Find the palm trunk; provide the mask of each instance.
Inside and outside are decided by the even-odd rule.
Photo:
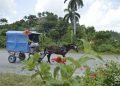
[[[75,15],[75,11],[74,13],[74,36],[76,36],[76,22]]]
[[[71,43],[75,42],[74,41],[74,16],[72,20],[72,25],[71,36]]]
[[[73,23],[73,35],[74,33],[73,38],[73,42],[77,41],[76,40],[76,21],[75,17],[75,13],[74,11]]]
[[[73,43],[73,29],[71,29],[71,43]]]

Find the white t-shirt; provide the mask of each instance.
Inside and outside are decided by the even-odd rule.
[[[38,47],[40,45],[37,43],[32,42],[30,45],[30,47]]]

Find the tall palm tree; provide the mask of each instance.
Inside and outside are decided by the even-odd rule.
[[[78,9],[80,8],[78,7],[83,7],[83,1],[81,0],[70,0],[68,4],[68,9],[71,9],[73,11],[73,15],[74,15],[73,19],[72,19],[74,23],[73,22],[74,26],[73,24],[74,28],[74,35],[76,35],[76,19],[77,19],[75,15],[76,15],[77,8]],[[69,0],[65,0],[64,3],[65,3]]]

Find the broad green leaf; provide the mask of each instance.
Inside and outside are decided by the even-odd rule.
[[[64,79],[63,84],[62,86],[72,86],[70,81],[69,80],[65,80]]]
[[[50,64],[45,63],[41,63],[39,67],[40,67],[40,71],[43,76],[44,79],[48,78],[48,79],[52,78],[52,75],[50,71]]]
[[[63,80],[67,79],[68,75],[67,74],[67,70],[65,66],[66,65],[62,65],[62,63],[60,69],[61,77]]]
[[[79,39],[83,42],[84,50],[84,52],[95,56],[100,60],[103,60],[101,56],[97,54],[98,53],[94,51],[91,46],[91,43],[83,39]]]
[[[102,57],[100,55],[96,55],[96,57],[102,61],[104,61]]]
[[[38,74],[39,76],[39,72],[35,72],[37,73],[32,74],[31,78],[35,78]]]
[[[94,58],[86,57],[82,57],[84,58],[80,58],[78,61],[79,63],[78,67],[79,67],[86,62],[93,59]]]
[[[35,66],[35,64],[34,64],[32,59],[30,59],[24,62],[24,66],[25,64],[24,69],[28,69],[30,71],[34,70]]]
[[[40,64],[41,71],[42,73],[47,72],[51,71],[50,70],[50,65],[46,63],[41,63],[43,64]]]
[[[54,73],[54,77],[56,80],[59,75],[60,67],[58,66],[54,69],[54,72],[53,75]]]
[[[73,59],[72,57],[67,57],[66,59],[72,63],[72,64],[77,66],[78,65],[79,65],[78,61]]]
[[[68,64],[64,65],[61,65],[60,68],[60,73],[63,80],[66,80],[71,78],[76,69],[76,66],[72,64]]]
[[[38,53],[35,53],[32,58],[33,58],[33,62],[38,62],[38,60],[40,56]]]

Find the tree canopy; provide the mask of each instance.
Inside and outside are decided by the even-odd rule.
[[[72,31],[72,27],[71,22],[65,22],[63,17],[59,17],[55,14],[50,12],[41,12],[43,13],[39,13],[36,15],[31,15],[33,14],[24,17],[24,18],[18,21],[14,22],[11,24],[4,24],[0,25],[0,48],[5,48],[6,36],[6,31],[11,30],[22,30],[22,31],[26,29],[27,28],[32,28],[29,30],[34,30],[44,34],[40,36],[40,40],[41,46],[43,48],[49,45],[55,44],[59,45],[71,43],[72,42],[71,38],[73,34]],[[93,49],[98,52],[105,52],[118,53],[120,52],[119,47],[120,49],[120,38],[119,40],[120,35],[119,33],[111,31],[96,31],[94,27],[95,26],[86,27],[85,25],[81,25],[78,23],[77,22],[76,27],[77,27],[76,40],[74,40],[74,44],[75,42],[80,48],[81,51],[83,48],[82,41],[81,43],[80,39],[85,39],[93,43],[91,44]],[[4,20],[5,19],[0,19],[0,20]],[[3,21],[6,22],[6,21],[7,20]]]

